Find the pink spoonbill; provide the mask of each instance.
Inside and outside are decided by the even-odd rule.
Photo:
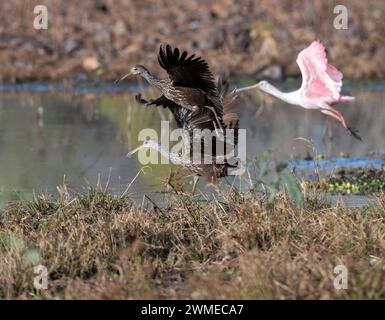
[[[348,126],[346,121],[341,113],[331,106],[339,103],[344,104],[350,104],[356,99],[353,97],[340,95],[343,75],[337,68],[328,63],[325,46],[318,40],[312,42],[309,46],[300,52],[296,61],[299,66],[302,76],[302,83],[300,88],[292,92],[282,92],[267,81],[261,81],[254,85],[238,89],[236,93],[252,89],[257,88],[290,104],[297,105],[307,109],[319,110],[321,112],[336,119],[350,132],[352,136],[359,140],[362,140],[358,133],[358,131]]]

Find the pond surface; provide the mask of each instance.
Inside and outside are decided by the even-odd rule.
[[[172,120],[170,113],[162,108],[142,107],[135,102],[134,96],[139,87],[125,85],[116,90],[116,86],[109,84],[96,90],[82,87],[76,91],[39,84],[36,91],[32,86],[0,86],[0,202],[20,198],[31,198],[34,193],[56,193],[56,187],[64,182],[73,190],[81,192],[88,186],[94,186],[99,182],[111,192],[122,193],[142,167],[135,156],[131,158],[126,157],[127,152],[138,145],[137,136],[142,128],[153,128],[159,131],[161,120]],[[360,158],[363,165],[369,164],[366,159],[385,160],[385,84],[376,84],[372,86],[353,86],[347,89],[349,94],[356,96],[356,102],[351,106],[338,106],[351,126],[357,128],[363,139],[363,143],[356,140],[331,118],[333,140],[322,138],[327,117],[316,111],[309,111],[282,103],[272,98],[256,93],[246,96],[239,110],[241,128],[247,129],[247,156],[251,160],[270,149],[275,160],[301,160],[309,156],[316,157],[321,154],[331,159],[349,156],[353,162]],[[132,197],[139,201],[146,195],[153,194],[162,190],[162,179],[168,176],[171,167],[167,165],[155,165],[145,175],[140,174],[129,190]],[[155,98],[156,92],[145,92],[145,96]],[[202,181],[199,188],[205,188]],[[299,161],[295,166],[302,166]]]

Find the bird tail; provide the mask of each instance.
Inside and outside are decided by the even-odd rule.
[[[355,97],[347,96],[341,96],[339,100],[340,103],[345,104],[351,104],[355,101]]]

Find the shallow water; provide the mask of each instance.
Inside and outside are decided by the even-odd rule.
[[[79,85],[75,91],[71,87],[40,84],[36,86],[0,86],[0,201],[18,198],[31,198],[33,192],[54,193],[57,186],[65,181],[73,190],[81,192],[85,186],[94,185],[99,181],[112,192],[123,192],[142,167],[136,157],[128,158],[124,155],[138,144],[137,137],[140,130],[147,127],[159,130],[161,120],[172,120],[171,115],[165,109],[139,106],[134,99],[134,94],[140,89],[136,86],[107,84],[95,88]],[[327,117],[316,111],[307,111],[255,93],[245,98],[239,111],[241,128],[247,128],[247,153],[249,160],[271,149],[273,157],[276,161],[303,159],[308,156],[317,157],[320,153],[331,159],[349,155],[350,159],[329,161],[329,165],[334,166],[336,161],[343,161],[344,165],[369,165],[368,158],[376,161],[385,159],[385,87],[381,84],[371,86],[350,88],[349,93],[357,98],[354,105],[337,107],[342,111],[350,125],[360,130],[364,142],[358,142],[331,118],[333,141],[321,141]],[[155,165],[145,175],[141,174],[129,190],[132,196],[139,201],[146,195],[154,194],[162,190],[161,179],[167,176],[170,170],[169,165]],[[300,162],[294,162],[297,168],[306,167],[310,162]],[[155,97],[156,92],[146,92],[147,97]],[[205,188],[202,181],[200,187]]]

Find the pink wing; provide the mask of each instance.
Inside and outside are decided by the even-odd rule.
[[[331,105],[338,103],[350,103],[354,101],[354,97],[342,96],[340,94],[342,83],[343,74],[332,65],[328,64],[325,47],[319,40],[313,42],[310,46],[301,51],[298,56],[297,61],[302,74],[302,83],[301,87],[302,93],[305,97],[311,100]]]

